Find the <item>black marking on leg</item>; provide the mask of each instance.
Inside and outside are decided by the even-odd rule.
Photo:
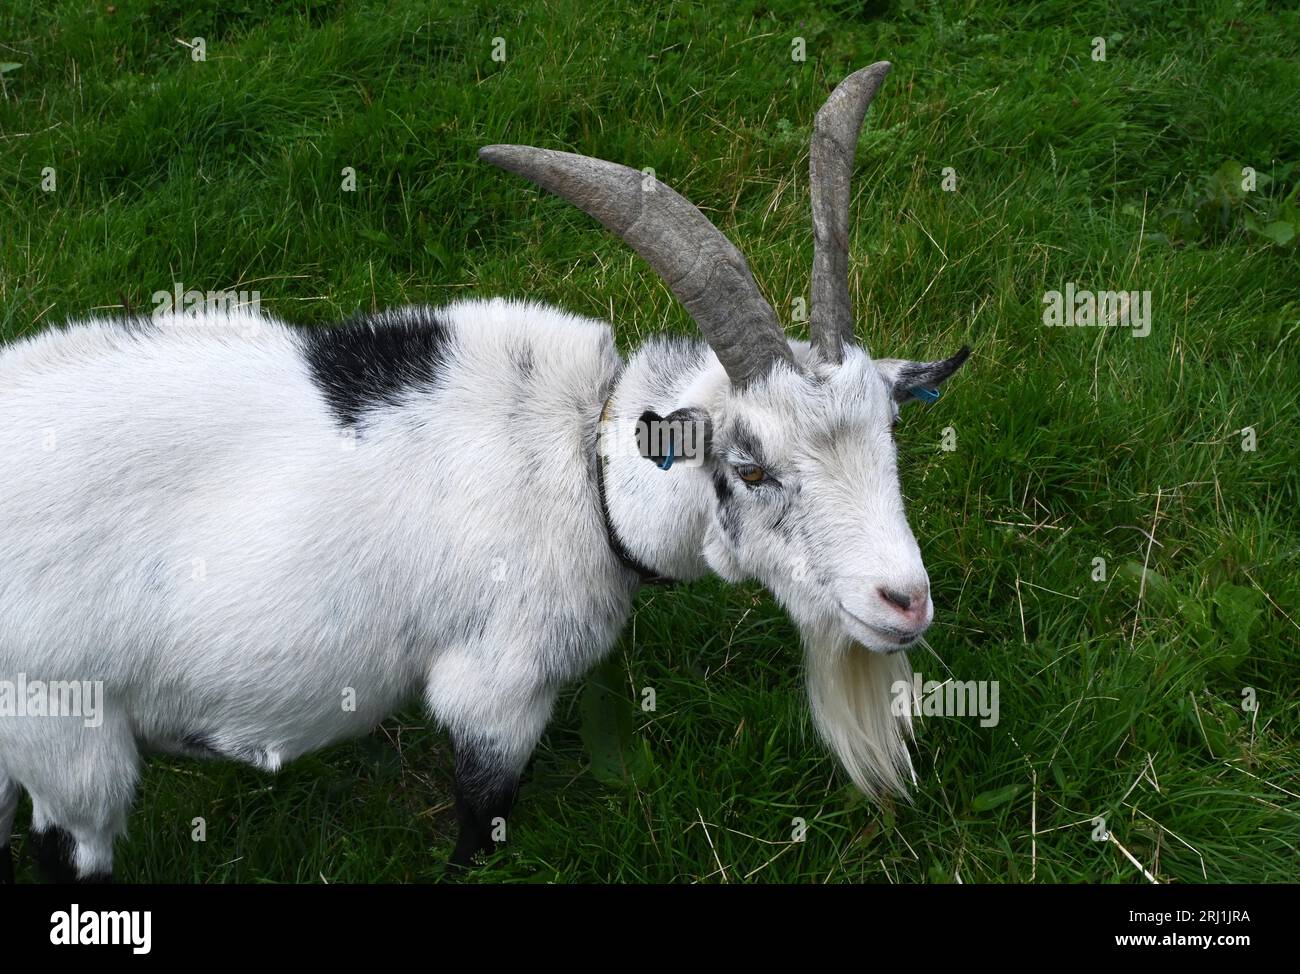
[[[15,880],[14,868],[11,845],[7,844],[0,848],[0,885],[14,884]]]
[[[44,882],[56,884],[107,884],[112,882],[111,872],[99,871],[79,877],[74,863],[76,843],[72,835],[62,828],[56,826],[42,830],[29,831],[28,841],[36,863],[38,874]]]
[[[477,852],[494,850],[495,844],[492,836],[494,819],[506,819],[515,801],[519,778],[517,772],[508,770],[492,750],[480,744],[462,741],[456,744],[456,810],[459,829],[458,839],[450,860],[451,866],[468,868]]]
[[[29,833],[29,842],[39,875],[45,883],[68,884],[77,882],[77,876],[74,864],[75,839],[65,830],[56,826],[41,830],[32,829]]]
[[[432,309],[417,308],[394,314],[360,315],[338,326],[303,329],[301,333],[303,353],[317,387],[342,427],[354,427],[366,411],[379,406],[398,404],[404,392],[414,385],[436,383],[445,361],[450,332],[448,320]]]

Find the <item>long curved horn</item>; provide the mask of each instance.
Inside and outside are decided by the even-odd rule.
[[[835,88],[817,114],[810,149],[810,184],[814,237],[811,321],[812,342],[826,361],[841,362],[843,345],[853,342],[853,317],[848,285],[848,248],[850,187],[855,151],[865,113],[892,64],[883,60],[852,73]]]
[[[524,177],[579,207],[621,238],[649,263],[695,320],[735,386],[742,386],[766,373],[777,360],[794,364],[790,348],[772,307],[765,301],[741,253],[695,206],[666,185],[631,168],[582,155],[518,145],[490,145],[479,150],[480,159]]]

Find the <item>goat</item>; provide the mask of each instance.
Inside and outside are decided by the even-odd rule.
[[[939,361],[874,360],[855,343],[847,279],[849,181],[862,117],[890,66],[882,61],[845,78],[816,116],[810,159],[815,248],[810,342],[788,340],[739,251],[688,200],[640,171],[584,156],[523,146],[488,145],[479,156],[573,202],[637,250],[690,312],[707,341],[656,337],[622,361],[608,325],[534,303],[495,299],[365,314],[337,327],[302,329],[240,310],[117,321],[92,319],[15,342],[0,357],[0,688],[80,682],[104,691],[95,721],[51,706],[7,708],[0,689],[0,858],[12,879],[8,840],[21,787],[32,796],[31,847],[54,879],[93,881],[111,876],[114,838],[124,830],[144,753],[230,758],[271,772],[300,755],[367,731],[418,694],[454,744],[458,867],[494,846],[492,830],[510,811],[521,772],[545,727],[558,691],[608,654],[630,615],[637,586],[652,579],[757,578],[787,610],[802,633],[813,720],[855,784],[870,795],[907,788],[909,717],[890,713],[890,684],[911,677],[905,655],[933,618],[928,578],[903,509],[891,428],[909,398],[933,396],[970,350]]]

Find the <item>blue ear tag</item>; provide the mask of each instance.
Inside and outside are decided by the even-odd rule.
[[[927,403],[932,403],[936,401],[940,398],[940,391],[936,389],[929,389],[921,387],[915,387],[910,390],[912,396],[921,400]]]
[[[669,437],[668,452],[663,461],[660,465],[660,469],[666,471],[671,467],[674,461],[674,453],[672,440]]]

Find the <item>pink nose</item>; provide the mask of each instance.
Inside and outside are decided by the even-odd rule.
[[[925,624],[928,598],[928,587],[913,588],[906,592],[883,586],[878,589],[878,595],[911,628],[919,628]]]

